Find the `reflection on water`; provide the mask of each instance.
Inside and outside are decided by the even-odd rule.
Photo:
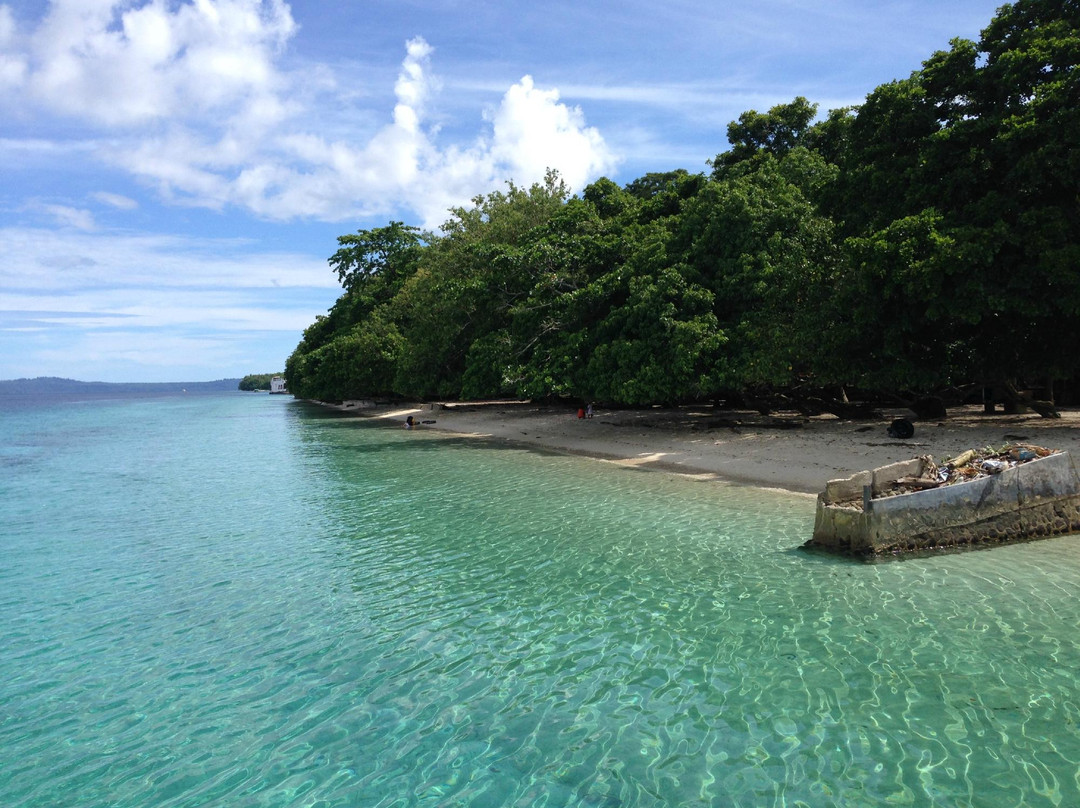
[[[812,528],[813,500],[373,425],[276,398],[220,397],[196,402],[114,404],[52,415],[47,425],[12,416],[4,427],[21,441],[15,475],[3,483],[0,515],[14,530],[0,541],[0,803],[33,805],[740,805],[1079,805],[1080,702],[1077,698],[1080,546],[1068,537],[989,551],[866,565],[797,550]]]

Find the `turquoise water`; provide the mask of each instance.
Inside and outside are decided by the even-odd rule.
[[[239,394],[74,403],[0,411],[0,806],[925,806],[1080,806],[1080,542],[1064,538],[980,552],[870,565],[800,552],[813,520],[813,500],[661,475],[360,422],[280,397]]]

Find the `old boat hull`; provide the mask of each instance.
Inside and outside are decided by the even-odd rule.
[[[859,554],[879,554],[1022,540],[1080,532],[1080,473],[1068,452],[1062,452],[1024,463],[997,474],[953,485],[878,499],[869,497],[901,477],[918,474],[914,460],[860,473],[844,480],[832,480],[818,499],[814,534],[807,546]],[[855,493],[860,494],[857,504],[851,502]]]

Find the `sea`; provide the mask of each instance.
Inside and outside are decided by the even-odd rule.
[[[234,392],[0,401],[0,806],[12,807],[379,806],[761,806],[811,808],[822,806],[1080,806],[1080,537],[1065,537],[980,551],[868,563],[804,551],[814,519],[814,499],[421,430],[409,431],[280,396]]]

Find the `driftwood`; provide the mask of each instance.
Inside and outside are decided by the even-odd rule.
[[[1027,393],[1017,390],[1013,384],[1006,382],[1002,386],[1006,399],[1007,409],[1010,404],[1014,409],[1018,406],[1028,407],[1044,418],[1060,418],[1061,416],[1053,401],[1039,400]]]
[[[969,449],[956,456],[956,457],[946,461],[943,465],[953,468],[961,468],[969,464],[976,456],[975,450]]]
[[[815,417],[827,412],[845,420],[881,420],[883,416],[881,412],[868,403],[852,403],[845,398],[841,399],[837,398],[788,393],[778,395],[770,399],[762,398],[746,399],[746,404],[763,415],[769,415],[777,409],[786,408],[795,410],[805,417]]]
[[[868,403],[852,403],[844,401],[814,397],[802,398],[803,406],[814,407],[820,412],[827,412],[842,419],[853,420],[867,420],[883,418],[883,414]]]

